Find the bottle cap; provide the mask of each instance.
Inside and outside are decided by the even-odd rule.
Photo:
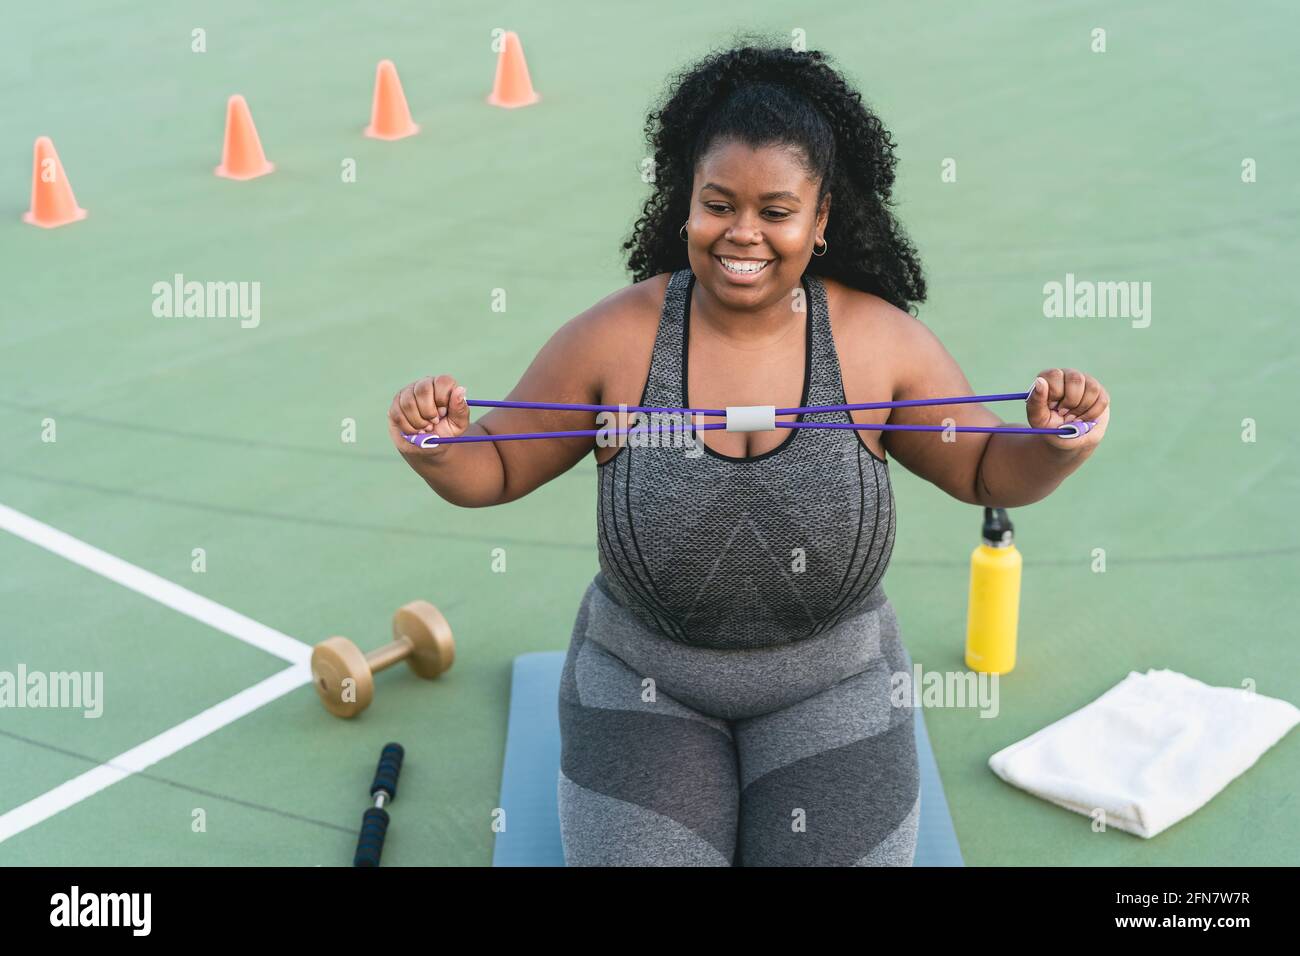
[[[1007,547],[1012,545],[1014,541],[1014,527],[1008,516],[1006,509],[985,507],[982,531],[983,543],[993,547]]]

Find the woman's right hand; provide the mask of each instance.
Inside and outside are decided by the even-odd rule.
[[[436,435],[445,438],[458,437],[468,430],[470,422],[465,390],[450,374],[434,377],[424,377],[402,388],[394,398],[388,414],[390,436],[398,450],[404,454],[442,454],[449,446],[444,445],[423,449],[402,437],[406,434]]]

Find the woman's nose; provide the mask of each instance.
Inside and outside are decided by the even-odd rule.
[[[761,241],[762,237],[761,230],[755,226],[745,223],[739,223],[729,229],[727,235],[728,240],[740,244],[754,244]]]

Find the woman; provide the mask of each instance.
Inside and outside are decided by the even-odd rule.
[[[895,522],[888,456],[965,503],[1015,508],[1044,498],[1088,457],[1106,432],[1108,396],[1096,380],[1071,368],[1042,371],[1026,408],[1034,428],[1095,419],[1095,429],[1074,440],[1052,435],[791,429],[746,432],[699,431],[688,444],[582,438],[414,447],[401,434],[461,435],[587,429],[603,425],[589,412],[495,409],[471,424],[465,389],[449,374],[419,380],[398,392],[388,413],[394,445],[437,494],[456,505],[478,507],[516,500],[595,453],[600,571],[581,601],[562,677],[560,814],[568,864],[911,865],[916,842],[919,792],[912,712],[890,704],[890,675],[912,669],[881,581],[893,547]],[[919,259],[889,208],[895,161],[891,136],[821,53],[746,47],[708,56],[681,76],[646,126],[654,147],[655,185],[626,247],[634,282],[565,324],[544,347],[509,396],[511,400],[658,407],[808,406],[970,395],[969,381],[936,337],[907,310],[926,296]],[[980,425],[1004,424],[980,403],[804,415],[803,421]]]

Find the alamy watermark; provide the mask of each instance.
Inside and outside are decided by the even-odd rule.
[[[616,447],[624,443],[619,439],[624,439],[629,447],[686,448],[685,458],[700,458],[705,452],[704,442],[697,438],[695,433],[704,423],[704,417],[672,412],[628,412],[628,406],[620,404],[618,412],[599,412],[596,417],[597,431],[595,442],[598,447]]]
[[[50,898],[51,910],[49,920],[52,927],[117,927],[130,928],[133,936],[148,936],[151,931],[151,912],[152,894],[148,892],[99,893],[82,891],[78,885],[72,885],[68,893],[56,893]]]
[[[1129,318],[1133,328],[1147,328],[1151,321],[1151,282],[1123,281],[1097,281],[1076,279],[1074,273],[1067,273],[1064,282],[1052,281],[1045,283],[1042,290],[1044,295],[1043,314],[1049,318]]]
[[[99,718],[103,711],[103,672],[29,672],[24,664],[19,664],[16,672],[0,671],[0,708],[35,708],[82,709],[84,718]]]
[[[240,318],[241,328],[256,328],[260,323],[261,285],[259,281],[186,281],[182,273],[176,273],[170,281],[155,282],[151,290],[153,295],[152,314],[158,318]]]
[[[994,718],[999,713],[999,675],[970,671],[932,671],[924,672],[920,664],[914,664],[911,672],[894,672],[891,677],[891,704],[896,707],[919,706],[927,708],[951,707],[980,709],[980,718]]]

